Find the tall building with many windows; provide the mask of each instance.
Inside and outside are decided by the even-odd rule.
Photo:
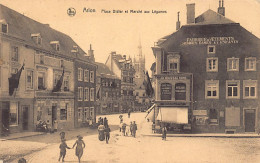
[[[191,124],[193,132],[254,132],[260,128],[259,123],[259,104],[260,76],[259,72],[260,46],[260,40],[250,32],[245,29],[238,23],[232,21],[225,17],[225,7],[220,5],[217,12],[210,9],[199,16],[195,18],[195,4],[187,4],[187,25],[183,25],[180,29],[173,33],[160,39],[157,45],[152,48],[156,59],[155,81],[156,85],[156,96],[155,100],[156,106],[154,118],[158,126],[159,122],[163,122],[171,129],[177,128],[184,129]]]

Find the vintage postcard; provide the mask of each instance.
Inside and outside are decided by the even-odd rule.
[[[260,162],[260,110],[259,106],[260,98],[260,0],[37,0],[0,0],[0,163],[22,163],[82,162],[95,163],[198,163],[204,162],[211,163],[247,162],[254,163]]]

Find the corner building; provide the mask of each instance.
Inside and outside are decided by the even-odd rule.
[[[159,116],[155,119],[164,122],[169,119],[167,123],[190,124],[192,128],[192,132],[215,132],[226,133],[230,132],[234,133],[245,132],[256,132],[259,128],[259,76],[260,78],[259,69],[260,40],[255,36],[237,23],[230,20],[225,17],[225,7],[220,6],[217,13],[211,10],[206,11],[201,15],[195,18],[195,4],[187,4],[187,25],[184,25],[174,33],[159,40],[158,45],[152,48],[156,59],[156,71],[155,75],[156,89],[156,97],[155,101],[156,105],[155,113]],[[179,112],[171,112],[171,117],[158,117],[164,114],[159,112],[164,105],[172,109],[179,106]],[[183,121],[175,121],[174,117],[181,117]],[[188,111],[186,111],[184,106],[188,106]],[[184,79],[180,79],[183,75]],[[186,98],[184,93],[186,90]],[[182,114],[185,113],[186,117]]]

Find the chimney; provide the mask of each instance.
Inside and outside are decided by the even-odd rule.
[[[123,55],[123,59],[127,60],[126,59],[126,55]]]
[[[176,27],[176,31],[180,29],[180,27],[179,14],[181,12],[177,12],[177,18]]]
[[[224,5],[224,1],[225,0],[219,0],[219,2],[218,13],[224,16],[225,16],[225,9]],[[222,1],[222,5],[221,2],[221,1]]]
[[[193,4],[186,4],[187,8],[187,24],[195,23],[195,3],[191,3]]]
[[[94,51],[93,49],[92,51],[92,45],[90,43],[90,49],[88,50],[88,54],[91,60],[95,62]]]

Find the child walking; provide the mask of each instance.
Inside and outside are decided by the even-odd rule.
[[[66,141],[67,140],[63,139],[61,141],[60,147],[59,145],[60,151],[60,155],[58,160],[59,162],[62,157],[62,162],[64,162],[64,159],[66,155],[66,147],[67,149],[71,149],[71,148],[67,146]]]
[[[83,137],[79,135],[77,136],[78,140],[77,139],[72,148],[74,148],[75,145],[77,145],[76,148],[75,153],[78,158],[79,163],[80,161],[80,160],[83,154],[83,148],[85,148],[85,144],[83,140],[82,141]]]

